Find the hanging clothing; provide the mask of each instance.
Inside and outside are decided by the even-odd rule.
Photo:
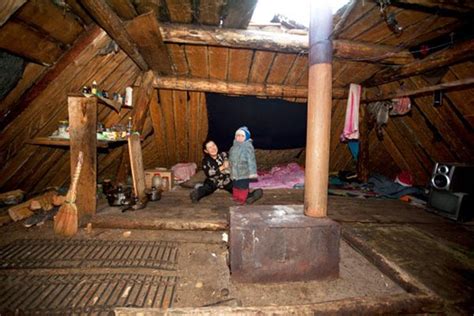
[[[340,137],[340,141],[346,141],[350,139],[359,139],[359,111],[361,91],[361,86],[357,84],[350,84],[349,94],[347,102],[346,111],[345,122],[343,132]]]
[[[403,115],[407,113],[411,110],[411,102],[409,97],[401,97],[403,98],[393,99],[392,102],[392,108],[390,112],[390,115]]]

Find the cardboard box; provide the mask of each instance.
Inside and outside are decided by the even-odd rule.
[[[173,187],[174,178],[173,173],[171,170],[164,168],[157,168],[153,169],[149,169],[145,170],[145,185],[146,189],[151,189],[152,183],[152,179],[155,175],[159,175],[162,179],[162,183],[163,182],[167,183],[161,188],[165,191],[170,191]]]

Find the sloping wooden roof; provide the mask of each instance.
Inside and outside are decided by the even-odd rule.
[[[168,166],[185,161],[199,162],[202,156],[200,144],[207,134],[207,116],[204,92],[211,91],[238,95],[249,94],[305,102],[307,91],[307,36],[264,32],[248,26],[256,1],[184,0],[106,1],[106,5],[118,19],[112,23],[91,8],[92,1],[76,1],[54,2],[47,0],[6,1],[0,17],[0,48],[26,59],[24,75],[15,88],[1,101],[0,176],[0,190],[14,189],[37,190],[50,185],[62,185],[69,180],[69,152],[63,148],[46,147],[27,144],[31,138],[52,134],[59,120],[67,119],[66,96],[95,80],[108,91],[123,91],[127,85],[140,86],[144,68],[151,68],[156,74],[154,85],[157,89],[145,114],[143,151],[145,167]],[[394,34],[380,14],[380,7],[375,1],[356,1],[347,16],[335,14],[335,26],[342,20],[336,36],[333,69],[334,102],[333,107],[330,167],[332,171],[350,168],[353,163],[346,145],[339,142],[345,115],[345,97],[350,83],[358,83],[367,88],[367,97],[387,95],[402,88],[408,91],[432,85],[422,73],[445,66],[446,72],[440,79],[441,83],[473,78],[472,55],[472,23],[468,18],[474,8],[468,4],[446,4],[436,1],[399,1],[386,9],[403,28],[402,34]],[[413,109],[409,115],[390,118],[381,142],[373,131],[370,135],[370,170],[391,176],[402,169],[412,170],[418,183],[426,183],[435,161],[452,161],[474,163],[474,113],[472,85],[445,92],[442,107],[433,107],[432,94],[412,96]],[[99,177],[115,177],[125,152],[120,146],[99,154]],[[130,114],[127,110],[117,114],[107,108],[100,108],[99,118],[107,126],[125,121]],[[115,54],[99,55],[113,37],[119,44],[129,40],[131,45]],[[438,49],[420,61],[407,50],[422,50],[421,45],[426,43]],[[452,45],[442,46],[450,37],[454,33]],[[110,25],[115,25],[122,32],[109,31]],[[94,19],[112,36],[95,25]]]

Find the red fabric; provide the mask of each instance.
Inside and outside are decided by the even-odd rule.
[[[240,204],[245,204],[246,200],[248,195],[249,189],[245,189],[233,188],[233,197],[234,201]]]
[[[413,178],[410,172],[405,170],[403,171],[401,171],[396,177],[395,182],[399,183],[399,184],[407,187],[411,187],[413,184]]]

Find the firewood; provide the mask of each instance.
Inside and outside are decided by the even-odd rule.
[[[15,204],[19,203],[23,200],[24,194],[25,192],[21,190],[17,189],[17,190],[10,191],[8,192],[0,193],[0,204]]]
[[[13,221],[18,221],[24,219],[33,215],[32,210],[42,209],[46,211],[52,210],[53,206],[52,202],[53,196],[57,195],[57,192],[53,191],[49,191],[45,193],[20,204],[8,208],[8,212],[10,216]],[[38,205],[42,207],[38,208]],[[30,207],[33,206],[33,208]]]

